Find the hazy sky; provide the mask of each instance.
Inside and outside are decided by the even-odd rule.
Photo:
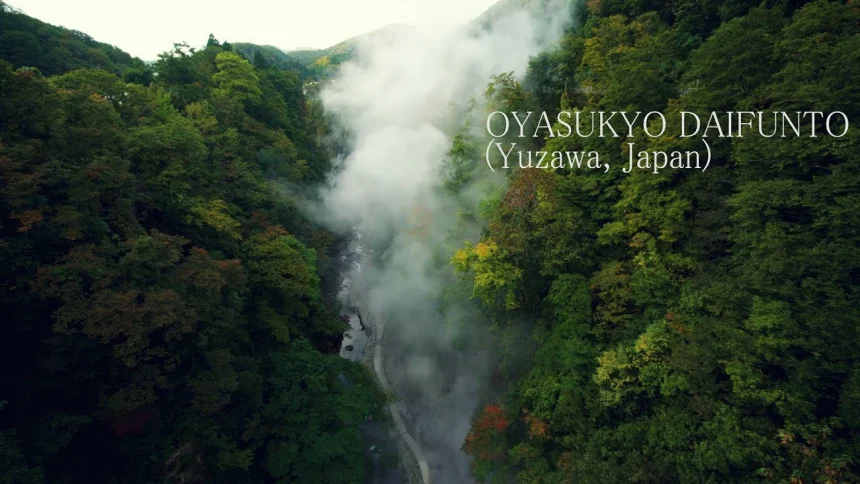
[[[221,41],[269,44],[287,50],[307,47],[324,48],[356,35],[394,23],[417,24],[461,22],[478,15],[496,0],[257,0],[224,1],[220,0],[6,0],[9,4],[42,21],[87,33],[97,40],[115,45],[128,52],[145,60],[155,60],[159,53],[169,49],[174,42],[186,41],[193,46],[203,45],[211,32]]]

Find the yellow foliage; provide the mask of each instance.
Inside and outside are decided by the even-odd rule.
[[[480,260],[485,260],[491,255],[493,251],[496,246],[483,242],[479,242],[475,247],[474,252]]]
[[[205,224],[220,232],[224,233],[232,238],[237,239],[241,238],[239,231],[241,224],[230,216],[227,212],[227,205],[225,201],[218,199],[204,202],[193,208],[192,212],[200,218],[196,221],[197,225]]]
[[[606,351],[598,357],[598,366],[594,375],[594,381],[600,388],[600,399],[605,406],[612,407],[620,404],[628,397],[644,391],[645,386],[657,385],[665,392],[671,392],[686,385],[682,380],[670,374],[664,363],[670,350],[667,335],[669,325],[665,320],[650,326],[637,338],[632,348],[622,345]]]
[[[473,297],[479,297],[487,304],[491,304],[499,295],[503,295],[506,309],[515,309],[517,305],[515,291],[523,275],[522,270],[506,260],[506,253],[491,239],[485,239],[474,246],[468,241],[463,248],[455,253],[451,260],[452,264],[459,273],[472,275],[473,281]]]
[[[466,249],[457,250],[452,258],[451,262],[454,267],[456,271],[462,273],[468,271],[469,267],[469,248],[464,248]]]

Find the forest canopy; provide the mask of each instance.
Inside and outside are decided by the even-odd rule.
[[[0,143],[0,357],[5,368],[0,403],[0,482],[9,484],[83,482],[251,482],[360,483],[368,471],[358,426],[379,412],[384,399],[366,368],[338,357],[337,350],[345,325],[325,292],[322,278],[336,270],[332,260],[342,240],[301,215],[297,197],[320,182],[330,170],[329,155],[319,142],[326,130],[317,101],[306,98],[296,74],[256,66],[212,37],[201,51],[182,44],[163,54],[150,71],[140,61],[85,36],[39,22],[3,6],[0,21]]]
[[[503,346],[499,370],[504,376],[503,397],[491,397],[476,419],[463,448],[472,458],[473,475],[482,482],[559,483],[582,482],[742,482],[831,483],[860,481],[860,385],[857,348],[860,343],[860,216],[860,135],[853,124],[842,137],[729,137],[713,139],[714,161],[708,171],[665,170],[658,173],[557,169],[510,170],[507,187],[491,210],[481,212],[484,228],[480,241],[466,243],[450,261],[469,284]],[[860,115],[860,11],[852,2],[624,2],[588,1],[581,25],[565,36],[560,47],[533,58],[526,79],[498,75],[487,90],[488,105],[506,111],[565,112],[661,111],[672,124],[663,136],[648,136],[641,125],[634,128],[633,141],[652,150],[701,150],[692,139],[679,137],[679,112],[697,113],[704,120],[713,111],[840,111],[855,124]],[[626,138],[573,136],[538,139],[539,147],[548,151],[600,150],[622,167]],[[447,185],[455,189],[479,174],[458,164]],[[466,131],[452,149],[453,154],[486,145]],[[810,121],[823,133],[823,120]]]
[[[443,209],[458,207],[457,222],[480,226],[476,236],[432,255],[449,279],[438,313],[474,327],[495,360],[463,448],[477,482],[538,484],[597,483],[860,483],[860,142],[860,7],[840,0],[722,1],[587,0],[574,4],[575,23],[556,46],[533,57],[523,77],[505,71],[490,78],[482,102],[461,102],[493,111],[547,113],[552,132],[565,132],[562,112],[587,118],[613,112],[660,112],[670,124],[663,134],[651,136],[647,123],[613,136],[532,136],[528,147],[555,152],[600,150],[616,169],[508,169],[492,194],[477,196],[474,183],[485,176],[481,135],[468,126],[454,133],[443,171]],[[336,168],[326,142],[334,129],[314,92],[354,54],[351,40],[322,51],[281,52],[275,48],[210,39],[199,49],[180,42],[149,65],[87,35],[34,20],[0,1],[0,361],[6,370],[0,378],[0,483],[363,483],[370,476],[360,427],[370,419],[383,419],[386,400],[369,369],[337,355],[346,325],[335,300],[346,238],[310,219],[307,209]],[[628,139],[650,150],[700,151],[700,144],[682,134],[684,112],[706,121],[712,112],[842,113],[853,124],[840,136],[714,136],[711,169],[622,172]],[[811,117],[802,129],[827,131],[827,119]],[[475,312],[444,311],[466,301]],[[478,21],[490,23],[503,4]]]

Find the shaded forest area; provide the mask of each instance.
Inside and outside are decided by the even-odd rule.
[[[724,138],[713,141],[714,160],[707,172],[683,170],[622,174],[628,141],[651,150],[702,150],[695,138],[679,139],[680,126],[670,125],[663,137],[649,138],[639,129],[635,138],[550,138],[540,145],[548,151],[595,150],[608,157],[613,171],[517,169],[490,209],[473,214],[486,222],[483,238],[466,244],[451,260],[467,284],[466,295],[483,300],[486,317],[502,344],[500,369],[506,397],[486,403],[464,445],[477,479],[487,482],[552,483],[776,482],[797,484],[860,482],[860,336],[860,135],[853,124],[844,138]],[[854,124],[860,117],[860,9],[855,2],[676,1],[671,2],[591,0],[579,10],[580,24],[557,49],[534,58],[523,83],[508,75],[497,76],[486,92],[491,111],[584,111],[662,111],[671,123],[683,109],[705,116],[712,111],[843,111]],[[455,193],[481,172],[466,160],[479,159],[486,143],[466,129],[456,140],[450,154],[448,187]]]
[[[383,398],[366,369],[338,357],[338,344],[345,325],[324,296],[320,277],[335,270],[333,258],[343,241],[301,215],[296,194],[310,193],[330,170],[329,155],[318,140],[327,132],[319,103],[305,97],[296,74],[257,67],[212,37],[201,51],[181,45],[162,55],[150,72],[142,62],[86,36],[39,22],[0,4],[0,204],[0,356],[4,370],[0,389],[0,483],[302,482],[362,483],[367,471],[358,426],[369,416],[379,416]]]

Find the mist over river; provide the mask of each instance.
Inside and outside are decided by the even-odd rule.
[[[478,240],[480,224],[459,218],[463,203],[474,204],[484,195],[477,189],[465,188],[466,200],[453,200],[442,191],[442,169],[467,105],[476,102],[481,110],[483,93],[492,75],[506,72],[523,73],[531,56],[556,43],[569,19],[569,1],[553,0],[531,3],[528,10],[513,6],[488,17],[483,25],[394,29],[358,45],[356,59],[341,66],[338,77],[321,92],[323,105],[350,143],[330,188],[323,193],[324,205],[317,216],[337,231],[360,233],[363,253],[346,280],[350,284],[347,296],[351,329],[345,335],[342,356],[360,361],[366,340],[361,321],[372,334],[378,324],[385,327],[382,362],[406,428],[425,457],[433,483],[471,483],[468,458],[461,449],[490,377],[491,359],[484,328],[476,323],[477,303],[466,298],[442,300],[457,281],[449,261],[455,247],[467,240]],[[504,178],[487,176],[480,183],[503,186]]]

